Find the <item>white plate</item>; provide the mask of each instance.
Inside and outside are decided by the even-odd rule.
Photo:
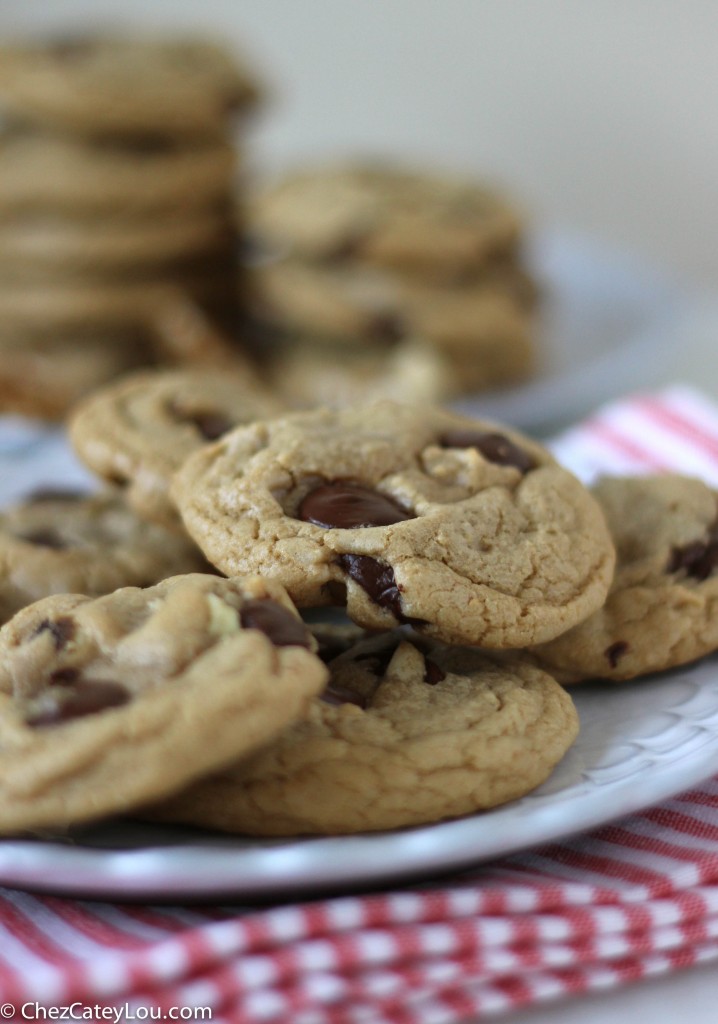
[[[534,793],[494,811],[442,824],[393,832],[346,837],[264,842],[237,839],[189,830],[122,824],[99,827],[76,835],[71,844],[46,840],[0,841],[0,884],[91,897],[166,899],[231,897],[248,899],[351,890],[423,878],[464,867],[601,824],[664,799],[705,779],[718,767],[718,660],[710,659],[692,667],[648,680],[609,687],[579,687],[575,692],[582,727],[579,739],[548,781]]]
[[[362,887],[421,878],[466,866],[596,825],[661,800],[707,777],[718,767],[718,660],[649,681],[604,689],[579,688],[575,693],[582,721],[581,737],[549,781],[534,794],[493,812],[439,825],[379,835],[293,841],[248,841],[187,830],[123,824],[107,825],[78,834],[70,841],[0,841],[0,884],[88,896],[131,898],[274,897]],[[546,339],[547,357],[544,375],[527,386],[473,403],[472,408],[532,429],[559,422],[633,386],[649,386],[673,324],[685,311],[685,301],[662,281],[590,243],[562,236],[541,240],[533,259],[552,297],[547,310]],[[0,505],[41,486],[90,486],[91,477],[71,458],[62,434],[26,420],[0,419]]]

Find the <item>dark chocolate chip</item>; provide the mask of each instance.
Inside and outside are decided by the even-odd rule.
[[[250,600],[245,603],[240,612],[240,623],[246,629],[257,629],[264,633],[275,646],[300,646],[308,648],[311,646],[311,635],[305,624],[276,602],[270,599]]]
[[[667,566],[667,571],[672,574],[683,570],[687,575],[700,581],[704,581],[712,575],[718,567],[718,539],[715,528],[706,541],[696,541],[679,548],[673,548]]]
[[[79,680],[80,676],[79,669],[69,667],[54,671],[51,675],[49,681],[49,685],[66,686],[72,686]]]
[[[428,658],[425,658],[425,668],[424,681],[430,685],[435,685],[446,678],[446,674],[435,662]]]
[[[233,428],[235,424],[225,416],[217,412],[208,411],[196,413],[187,418],[199,431],[206,440],[211,441],[216,440]]]
[[[386,312],[376,314],[371,320],[368,327],[369,336],[374,340],[381,342],[388,343],[399,341],[406,335],[407,331],[406,325],[401,317],[394,313]]]
[[[617,667],[619,660],[629,651],[629,644],[624,641],[617,641],[606,649],[604,653],[611,667],[615,669]]]
[[[18,538],[28,543],[57,550],[62,550],[69,547],[68,543],[53,530],[50,528],[45,529],[39,529],[22,534],[18,534]]]
[[[339,480],[319,485],[306,495],[299,506],[298,514],[300,519],[325,528],[353,529],[388,525],[413,518],[410,514],[406,512],[391,498],[373,489],[352,482]]]
[[[34,490],[24,497],[24,504],[30,504],[41,503],[47,501],[58,501],[72,503],[86,498],[88,493],[77,490],[63,489],[47,487]]]
[[[54,620],[45,619],[39,625],[32,636],[37,636],[46,631],[50,633],[53,639],[56,650],[62,650],[73,637],[75,633],[75,623],[70,617],[62,616]]]
[[[210,409],[191,411],[185,409],[175,402],[169,402],[168,409],[170,415],[179,422],[190,424],[195,427],[204,439],[208,441],[214,441],[233,428],[234,424],[226,415],[219,411]]]
[[[476,448],[488,461],[501,465],[512,466],[524,473],[529,471],[535,467],[535,462],[529,454],[502,434],[494,432],[479,432],[468,429],[459,428],[450,430],[441,435],[439,442],[442,447],[449,448]]]
[[[375,603],[392,612],[397,619],[404,622],[409,621],[404,615],[402,610],[400,593],[392,567],[369,556],[353,554],[342,554],[339,559],[339,563],[351,578],[361,586]]]
[[[57,725],[65,722],[97,713],[112,708],[121,706],[129,702],[131,695],[123,685],[112,681],[83,680],[70,690],[59,693],[50,699],[44,700],[38,710],[29,714],[26,719],[26,724],[33,727],[41,727]]]

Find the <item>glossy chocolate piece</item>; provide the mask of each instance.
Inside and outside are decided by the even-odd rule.
[[[425,667],[424,682],[430,685],[435,685],[446,678],[446,674],[435,662],[430,659],[425,657]]]
[[[301,520],[326,528],[351,529],[389,525],[414,518],[389,497],[373,489],[351,481],[338,480],[321,484],[306,495],[299,506],[298,515]]]
[[[264,633],[275,646],[301,646],[309,649],[311,645],[311,634],[305,624],[276,602],[270,599],[263,600],[248,600],[239,612],[241,625],[246,629],[257,629]]]
[[[496,464],[516,467],[521,473],[526,473],[535,467],[535,462],[529,454],[504,435],[496,432],[481,432],[460,428],[450,430],[441,435],[439,442],[442,447],[449,448],[475,448],[489,461]]]
[[[378,605],[388,610],[399,620],[404,622],[409,621],[404,615],[402,610],[400,593],[392,567],[369,556],[353,554],[344,554],[339,557],[340,564],[347,574],[364,589],[370,598]]]

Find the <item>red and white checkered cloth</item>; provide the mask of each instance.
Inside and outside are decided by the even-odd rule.
[[[437,883],[400,890],[248,910],[228,907],[137,907],[0,891],[0,1004],[88,1005],[151,1007],[155,1014],[177,1007],[211,1007],[213,1021],[290,1024],[437,1024],[487,1018],[529,1004],[616,986],[718,958],[718,779],[711,779],[694,791],[590,833],[515,855]],[[588,479],[600,471],[631,472],[675,468],[718,484],[718,408],[701,395],[678,386],[658,395],[637,395],[608,407],[555,442],[558,457]]]

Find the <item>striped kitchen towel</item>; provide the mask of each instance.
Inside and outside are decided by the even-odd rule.
[[[278,903],[270,907],[122,905],[0,889],[0,1015],[9,1019],[26,1005],[112,1008],[126,1016],[286,1024],[442,1024],[492,1018],[522,1006],[610,988],[718,958],[718,779],[708,779],[694,790],[588,833],[538,847],[436,881],[370,894]],[[704,396],[682,386],[656,394],[635,395],[611,404],[554,441],[557,457],[588,481],[601,472],[639,473],[671,468],[697,475],[718,486],[718,408]],[[23,473],[47,484],[42,437],[31,444],[24,438]],[[22,429],[14,423],[15,442],[5,444],[0,427],[0,461],[11,458]],[[52,473],[66,473],[57,449],[52,450]]]

